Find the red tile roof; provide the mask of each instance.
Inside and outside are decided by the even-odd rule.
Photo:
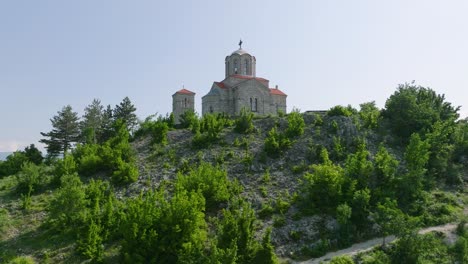
[[[232,77],[240,79],[255,79],[261,81],[267,81],[269,80],[259,77],[246,76],[244,75],[235,74],[228,77]]]
[[[184,88],[185,89],[182,89],[176,92],[176,93],[181,94],[186,94],[190,95],[195,94],[195,93]]]
[[[275,88],[270,88],[270,93],[276,95],[281,95],[285,96],[287,95],[280,90]]]
[[[226,87],[224,83],[220,82],[214,82],[217,86],[223,89],[226,89]]]

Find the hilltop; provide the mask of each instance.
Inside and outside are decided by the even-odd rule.
[[[457,250],[449,251],[440,238],[415,235],[415,229],[463,220],[467,200],[466,189],[468,161],[468,122],[458,119],[458,110],[430,89],[403,85],[387,102],[385,109],[378,109],[374,103],[363,103],[358,110],[351,107],[336,106],[325,112],[292,113],[261,117],[245,110],[236,118],[211,114],[199,117],[193,112],[183,113],[181,125],[174,126],[171,117],[150,117],[137,125],[130,109],[135,110],[128,98],[113,112],[106,109],[108,120],[98,125],[91,121],[89,108],[82,124],[69,133],[80,143],[73,147],[73,141],[63,141],[58,125],[53,132],[43,133],[50,154],[68,153],[61,159],[50,156],[43,161],[33,146],[22,152],[16,152],[10,161],[0,163],[0,240],[0,259],[7,261],[19,261],[65,263],[80,263],[84,261],[138,263],[152,262],[179,263],[273,263],[311,259],[364,240],[392,234],[400,238],[390,249],[373,253],[393,261],[408,262],[410,255],[430,261],[437,259],[461,259],[457,252],[465,252],[462,242]],[[79,120],[68,105],[53,120]],[[405,255],[406,250],[419,247],[424,241],[426,250]],[[436,247],[442,251],[437,257],[429,254]],[[461,224],[460,239],[464,239],[464,228]]]

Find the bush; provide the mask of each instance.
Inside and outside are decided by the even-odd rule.
[[[45,184],[46,177],[43,170],[41,166],[35,164],[30,162],[24,163],[20,172],[15,176],[18,182],[17,189],[18,192],[25,195],[29,195],[36,191],[39,186]]]
[[[116,168],[112,175],[112,179],[114,183],[119,184],[125,184],[135,182],[138,178],[138,169],[135,164],[123,162],[122,160],[118,160]]]
[[[6,160],[1,163],[0,164],[0,177],[3,176],[7,176],[15,174],[20,171],[23,165],[23,163],[27,162],[28,160],[27,156],[22,152],[21,151],[17,151],[7,157]]]
[[[179,123],[180,128],[188,128],[192,129],[197,126],[198,122],[199,122],[198,119],[197,114],[192,110],[188,110],[181,114],[179,118],[180,124]]]
[[[255,128],[252,121],[254,116],[253,112],[248,111],[244,108],[240,111],[240,115],[235,121],[235,125],[234,129],[237,133],[246,134],[253,132],[254,132]]]
[[[155,192],[151,191],[136,198],[127,200],[122,220],[122,224],[120,231],[123,239],[122,241],[121,254],[125,263],[174,263],[201,262],[204,246],[207,236],[205,217],[203,211],[205,206],[203,197],[200,193],[181,190],[177,191],[172,198],[168,199],[162,189]]]
[[[304,133],[305,123],[303,117],[297,109],[294,109],[287,117],[288,123],[288,127],[285,133],[287,133],[286,134],[288,138],[292,138],[300,136]]]
[[[331,259],[330,264],[354,264],[354,262],[351,257],[347,256],[336,256]]]
[[[340,104],[329,109],[327,113],[328,116],[343,116],[348,117],[352,115],[354,110],[351,106],[345,107],[341,106]]]
[[[190,170],[188,174],[178,173],[176,183],[177,189],[184,189],[188,191],[200,191],[203,195],[206,201],[206,207],[211,208],[222,202],[228,201],[231,196],[231,184],[227,177],[227,172],[219,168],[203,162],[197,168]]]
[[[284,134],[280,133],[278,133],[276,127],[273,127],[268,133],[268,135],[265,140],[264,147],[265,151],[269,156],[276,157],[278,156],[286,150],[291,147],[291,142]]]

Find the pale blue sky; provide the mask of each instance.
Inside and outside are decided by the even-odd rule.
[[[164,1],[82,0],[78,1],[48,0],[0,0],[0,151],[10,151],[38,141],[41,137],[39,132],[51,130],[49,119],[65,105],[70,104],[81,115],[85,106],[97,97],[105,104],[115,105],[128,95],[138,109],[137,114],[141,119],[156,112],[164,114],[171,111],[171,95],[183,86],[197,93],[196,99],[197,111],[201,110],[201,96],[207,93],[213,81],[221,81],[224,77],[224,58],[237,48],[239,37],[244,41],[243,48],[257,57],[257,76],[269,79],[271,86],[278,85],[288,96],[288,111],[295,107],[301,110],[326,109],[338,104],[356,106],[374,99],[381,108],[400,83],[413,81],[445,94],[449,102],[462,106],[462,117],[468,114],[468,1],[434,0],[351,1],[347,0],[293,1],[219,1]]]

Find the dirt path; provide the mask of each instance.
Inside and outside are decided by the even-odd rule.
[[[359,253],[364,252],[371,250],[375,247],[382,244],[383,238],[376,238],[364,242],[355,244],[348,248],[333,252],[330,252],[323,256],[319,258],[312,259],[302,262],[292,262],[299,264],[317,264],[323,261],[328,261],[332,258],[336,256],[342,255],[346,255],[353,256]],[[453,232],[458,225],[451,223],[448,224],[426,228],[419,231],[420,234],[423,234],[435,231],[442,232],[446,235],[448,242],[453,242],[456,240],[456,236]],[[386,244],[395,240],[395,236],[389,236],[386,239]]]

